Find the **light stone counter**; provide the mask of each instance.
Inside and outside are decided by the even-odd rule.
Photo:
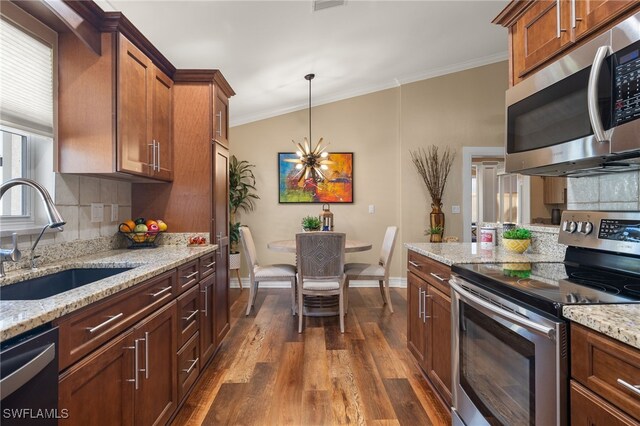
[[[478,243],[405,243],[404,246],[408,249],[447,265],[451,265],[455,263],[497,263],[510,262],[514,263],[523,262],[560,262],[564,259],[556,253],[526,253],[522,254],[507,252],[500,246],[490,250],[482,249]]]
[[[36,327],[130,287],[217,249],[218,245],[207,245],[202,247],[162,246],[152,249],[128,250],[110,250],[82,257],[73,258],[41,267],[34,271],[28,270],[18,270],[9,272],[6,277],[0,279],[1,286],[69,269],[95,267],[134,268],[130,270],[63,293],[39,300],[0,301],[0,342]]]
[[[563,315],[570,320],[613,338],[636,348],[640,349],[640,304],[613,304],[611,305],[572,305],[563,307]]]

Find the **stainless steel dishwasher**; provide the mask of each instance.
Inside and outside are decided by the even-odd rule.
[[[57,425],[58,418],[66,416],[66,410],[58,410],[58,327],[43,330],[41,329],[3,343],[0,352],[0,422],[3,426],[16,425]]]

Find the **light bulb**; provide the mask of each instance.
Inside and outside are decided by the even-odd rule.
[[[296,164],[295,169],[300,170],[304,167],[303,166],[302,164]]]
[[[324,170],[328,170],[328,166],[323,164],[322,166],[321,164],[321,169]]]
[[[329,153],[325,151],[326,152],[322,152],[320,156],[323,158],[327,158],[329,154]]]
[[[300,158],[304,157],[303,156],[302,152],[300,151],[296,151],[296,155]]]

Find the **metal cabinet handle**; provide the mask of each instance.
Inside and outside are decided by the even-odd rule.
[[[633,385],[629,383],[622,379],[618,378],[616,383],[618,383],[627,389],[631,391],[637,395],[640,395],[640,385]]]
[[[198,274],[198,271],[196,271],[192,273],[185,276],[182,276],[182,278],[186,279],[190,279]]]
[[[145,379],[149,378],[150,371],[149,364],[149,332],[145,332],[145,339],[144,337],[145,345],[145,370],[144,368],[145,374]]]
[[[216,253],[219,257],[222,253],[221,246],[222,232],[218,232],[216,236],[218,247],[217,251],[216,249]]]
[[[589,118],[594,136],[597,142],[608,142],[600,116],[600,112],[598,94],[598,83],[602,67],[605,60],[611,51],[610,46],[600,46],[597,50],[590,73],[588,83],[587,94]]]
[[[156,150],[156,144],[154,139],[152,142],[152,144],[149,144],[147,145],[151,147],[151,162],[148,163],[148,166],[152,168],[150,170],[155,171]]]
[[[222,134],[222,111],[218,111],[216,114],[216,115],[218,118],[218,127],[216,130],[216,134],[219,136],[223,135]]]
[[[423,323],[426,323],[426,319],[431,318],[431,316],[426,315],[426,299],[432,296],[428,295],[426,289],[425,290],[423,293],[423,303]]]
[[[413,261],[408,261],[408,263],[412,266],[416,268],[420,268],[420,265],[417,263]]]
[[[214,261],[204,266],[207,268],[213,268],[211,267],[215,266],[216,262]]]
[[[190,360],[192,363],[189,368],[181,370],[187,374],[191,373],[191,372],[195,367],[199,360],[199,358],[194,359],[196,360]]]
[[[204,307],[205,309],[201,312],[204,312],[205,316],[208,316],[208,287],[205,287],[204,290],[201,290],[202,293],[204,293],[205,300],[204,303]]]
[[[130,379],[126,379],[127,382],[134,382],[135,386],[136,391],[137,390],[139,386],[138,379],[138,373],[137,375],[138,367],[138,351],[137,340],[134,341],[134,346],[129,346],[122,348],[125,349],[130,349],[134,350],[134,378]]]
[[[557,38],[560,38],[562,32],[566,32],[566,30],[561,28],[561,0],[556,0],[556,5],[557,31]]]
[[[101,329],[111,323],[124,316],[124,313],[119,313],[119,314],[112,316],[108,319],[102,323],[96,326],[87,328],[89,333],[93,333]]]
[[[0,381],[0,399],[3,400],[28,382],[32,379],[54,360],[55,356],[55,343],[53,343],[48,346],[39,354],[24,365],[1,380]]]
[[[435,273],[431,272],[430,275],[442,282],[446,282],[450,279],[447,278],[444,278],[439,275]]]
[[[419,319],[422,315],[422,305],[421,307],[422,301],[422,288],[419,288],[418,299],[419,304],[418,307],[418,317]]]
[[[156,169],[159,173],[160,172],[161,152],[160,146],[160,142],[157,142],[157,160]]]
[[[191,313],[189,316],[181,318],[184,320],[188,322],[190,322],[195,316],[198,312],[198,310],[196,310],[192,312]]]
[[[159,292],[148,294],[152,297],[156,297],[169,291],[172,289],[172,286],[168,286],[158,291]]]

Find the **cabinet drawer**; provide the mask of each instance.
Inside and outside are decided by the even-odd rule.
[[[634,348],[578,325],[571,323],[571,376],[583,385],[604,399],[633,417],[640,420],[640,390],[634,391],[628,388],[624,383],[631,386],[640,385],[640,351]]]
[[[572,426],[633,426],[639,424],[628,416],[573,380],[571,380],[570,393],[570,417]]]
[[[199,328],[199,286],[194,286],[183,294],[177,299],[178,311],[178,347],[181,347]]]
[[[132,324],[171,300],[176,289],[176,272],[172,270],[151,279],[136,286],[63,317],[55,323],[60,327],[60,371],[112,338]]]
[[[196,334],[179,350],[177,355],[178,361],[178,401],[181,401],[196,380],[199,375],[200,370],[199,347],[199,335],[197,331]]]
[[[178,267],[178,290],[179,294],[194,285],[199,281],[199,274],[198,261],[197,259]]]
[[[446,265],[409,250],[408,255],[408,270],[417,275],[447,295],[450,294],[450,288],[448,283],[451,273],[450,267]]]
[[[200,258],[200,279],[204,278],[215,272],[216,262],[216,251],[206,255]]]

